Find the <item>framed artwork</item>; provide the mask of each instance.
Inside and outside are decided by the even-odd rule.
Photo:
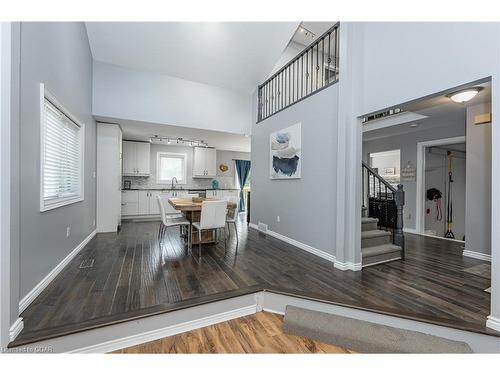
[[[270,134],[270,179],[296,179],[301,178],[301,123],[298,123]]]

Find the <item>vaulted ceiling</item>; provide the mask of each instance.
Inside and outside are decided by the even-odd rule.
[[[240,23],[228,22],[209,23],[177,22],[87,22],[86,26],[93,58],[98,61],[153,73],[168,75],[243,92],[251,93],[260,82],[264,81],[297,29],[299,22],[244,22]]]

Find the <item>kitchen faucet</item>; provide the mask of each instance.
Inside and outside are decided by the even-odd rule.
[[[177,178],[174,176],[171,181],[172,185],[171,187],[173,191],[174,190],[176,185],[178,182]],[[175,183],[174,185],[174,181],[175,179]]]

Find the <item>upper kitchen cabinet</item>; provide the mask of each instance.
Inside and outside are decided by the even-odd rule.
[[[193,178],[212,178],[216,177],[216,149],[212,148],[200,147],[194,147],[193,158]]]
[[[123,141],[123,176],[146,176],[150,175],[150,143],[144,142]]]

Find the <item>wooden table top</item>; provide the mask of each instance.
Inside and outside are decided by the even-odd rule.
[[[173,207],[175,209],[179,211],[201,211],[202,202],[193,202],[191,198],[169,198],[168,201]],[[235,208],[237,204],[228,201],[228,208]],[[219,199],[211,198],[206,198],[205,201],[216,201]]]

